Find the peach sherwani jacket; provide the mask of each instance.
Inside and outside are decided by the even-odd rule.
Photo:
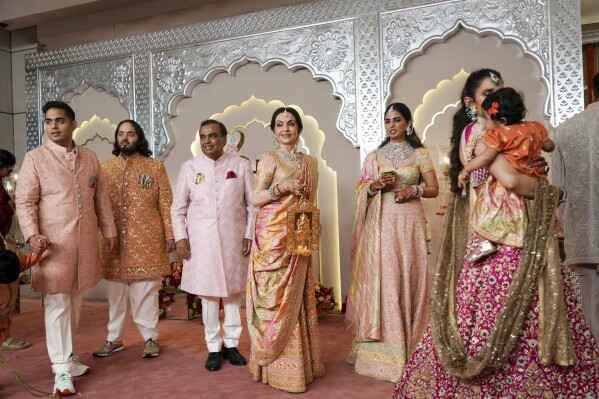
[[[184,291],[203,296],[226,297],[243,292],[246,286],[248,258],[242,255],[244,238],[252,238],[254,226],[255,210],[251,202],[254,178],[249,161],[236,155],[225,153],[216,162],[202,154],[184,163],[181,167],[175,192],[171,212],[175,240],[188,239],[190,244],[191,258],[183,262],[182,282],[181,287]]]
[[[28,240],[33,234],[43,234],[49,238],[50,245],[37,266],[32,267],[32,290],[48,293],[68,293],[74,290],[83,290],[94,286],[100,279],[98,232],[99,227],[105,237],[116,237],[116,231],[109,198],[100,171],[100,165],[96,155],[92,150],[76,145],[74,154],[68,155],[65,147],[49,142],[28,152],[23,161],[16,192],[16,200],[17,212],[24,239]]]

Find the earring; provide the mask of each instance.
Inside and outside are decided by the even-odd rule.
[[[411,126],[407,127],[406,131],[406,135],[411,135],[413,132],[413,130]]]
[[[278,149],[279,147],[279,143],[277,139],[275,138],[274,137],[273,142],[274,149]]]
[[[466,112],[467,116],[473,121],[477,121],[477,117],[478,119],[476,108],[472,108],[468,107],[465,112]]]

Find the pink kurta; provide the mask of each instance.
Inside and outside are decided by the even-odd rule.
[[[251,203],[251,198],[254,181],[254,177],[249,161],[238,156],[225,153],[215,161],[202,154],[184,163],[180,169],[171,212],[175,240],[188,239],[191,250],[191,260],[184,260],[181,289],[190,293],[203,296],[226,297],[242,292],[245,288],[248,259],[242,252],[244,238],[252,238],[255,218],[255,209]]]
[[[44,254],[38,266],[33,267],[32,289],[46,293],[68,293],[74,290],[83,290],[94,286],[100,279],[98,232],[98,226],[105,237],[116,237],[116,231],[109,198],[100,171],[100,166],[96,154],[91,150],[77,145],[69,163],[66,148],[49,142],[27,153],[22,165],[16,192],[17,213],[24,238],[28,240],[33,234],[41,234],[49,237],[50,245]]]

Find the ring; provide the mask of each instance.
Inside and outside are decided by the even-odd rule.
[[[549,172],[550,168],[549,166],[545,166],[544,169],[545,173],[547,174]]]

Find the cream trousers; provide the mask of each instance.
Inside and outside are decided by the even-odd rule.
[[[161,284],[161,279],[138,279],[134,280],[107,280],[108,286],[109,316],[107,340],[113,342],[121,339],[122,341],[126,317],[130,304],[132,317],[145,342],[149,339],[158,340],[158,334],[157,325],[159,317],[159,305],[158,301],[159,291]]]

